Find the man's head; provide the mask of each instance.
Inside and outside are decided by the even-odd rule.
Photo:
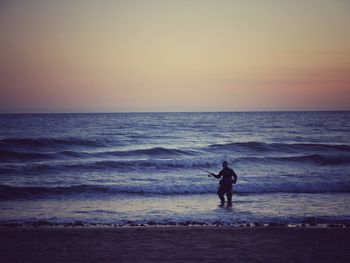
[[[225,168],[228,167],[228,162],[227,161],[223,161],[222,165],[224,169]]]

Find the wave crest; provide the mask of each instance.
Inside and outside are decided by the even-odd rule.
[[[21,148],[34,148],[38,147],[43,148],[53,148],[67,146],[73,146],[94,147],[105,147],[109,146],[108,142],[107,140],[95,139],[94,140],[71,138],[64,139],[48,138],[8,138],[0,140],[0,147]]]
[[[240,142],[221,144],[215,144],[209,145],[208,149],[215,150],[251,150],[261,152],[294,152],[315,151],[327,151],[331,150],[344,151],[350,151],[350,145],[344,144],[327,144],[305,143],[271,143],[257,142],[251,141],[253,142]]]
[[[67,197],[79,194],[89,194],[89,197],[96,196],[96,197],[106,195],[108,196],[122,194],[165,195],[198,194],[215,194],[218,186],[214,184],[207,185],[191,183],[192,184],[176,185],[153,185],[153,184],[134,186],[136,185],[77,185],[57,187],[31,186],[20,187],[18,186],[0,185],[0,200],[6,200],[28,198],[38,198],[54,196],[65,196]],[[234,187],[234,192],[240,194],[249,194],[280,193],[350,193],[350,182],[345,182],[341,184],[337,183],[326,183],[322,182],[314,183],[295,184],[290,182],[282,182],[280,183],[268,182],[263,184],[249,183],[242,183]]]

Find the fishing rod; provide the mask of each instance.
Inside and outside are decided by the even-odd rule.
[[[206,170],[200,168],[198,169],[206,173],[207,173],[208,177],[212,177],[212,174],[214,174]]]

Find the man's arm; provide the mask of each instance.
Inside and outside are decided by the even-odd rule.
[[[209,174],[216,178],[220,178],[222,175],[221,171],[220,170],[219,174],[215,175],[217,174],[211,173]]]
[[[235,172],[232,170],[233,172],[233,183],[236,184],[237,180],[237,176]]]

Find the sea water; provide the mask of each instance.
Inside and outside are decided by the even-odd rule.
[[[78,221],[90,223],[124,224],[128,222],[145,223],[150,221],[162,224],[190,221],[213,223],[276,222],[350,222],[350,112],[221,112],[215,113],[102,113],[80,114],[0,114],[0,223],[29,223],[43,221],[57,224]],[[208,177],[205,171],[218,173],[225,159],[239,176],[234,191],[232,208],[218,208],[219,200],[217,196],[218,179]]]

